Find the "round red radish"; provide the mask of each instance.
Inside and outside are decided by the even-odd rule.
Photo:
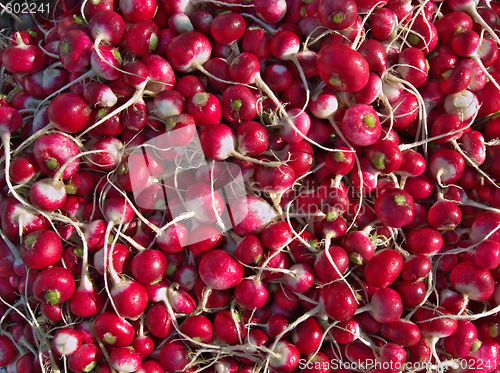
[[[35,270],[41,270],[57,263],[62,255],[63,249],[62,242],[58,235],[52,231],[48,230],[38,230],[28,234],[24,237],[23,242],[19,250],[20,256],[26,266]]]
[[[240,264],[226,252],[219,249],[218,249],[207,252],[201,259],[199,267],[200,278],[210,287],[217,290],[225,290],[237,285],[243,279],[243,266]]]
[[[316,65],[321,79],[330,87],[339,91],[348,92],[353,92],[358,91],[364,87],[368,81],[369,77],[369,67],[368,63],[358,52],[343,44],[337,43],[327,45],[321,49],[317,56]]]

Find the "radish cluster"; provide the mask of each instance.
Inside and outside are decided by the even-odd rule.
[[[16,14],[1,43],[0,120],[0,365],[8,372],[140,372],[294,373],[436,371],[500,372],[500,110],[500,2],[463,0],[427,1],[395,0],[290,0],[220,1],[170,0],[68,1],[58,1],[44,14]]]

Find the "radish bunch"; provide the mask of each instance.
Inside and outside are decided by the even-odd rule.
[[[500,104],[500,3],[496,1],[326,0],[257,0],[253,1],[199,0],[63,0],[36,14],[14,14],[1,42],[0,162],[0,365],[8,372],[117,372],[320,373],[425,371],[500,372],[500,360]]]

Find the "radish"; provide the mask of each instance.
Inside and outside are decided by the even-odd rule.
[[[186,335],[192,339],[189,343],[190,345],[195,346],[197,342],[208,344],[212,341],[214,335],[212,323],[204,316],[200,315],[194,315],[189,317],[182,323],[181,328],[181,332]]]
[[[175,70],[182,72],[190,72],[196,69],[200,69],[205,62],[207,62],[211,54],[211,46],[209,41],[206,36],[196,31],[192,31],[190,32],[182,33],[171,40],[167,47],[167,59]],[[190,50],[188,54],[183,54],[182,50],[186,51]]]
[[[450,274],[450,281],[453,287],[458,291],[463,294],[466,300],[470,299],[475,300],[484,300],[490,298],[493,294],[495,290],[494,287],[494,280],[489,271],[481,268],[475,262],[461,262],[455,267]]]
[[[25,74],[33,73],[39,70],[43,67],[45,60],[42,49],[36,45],[25,44],[23,40],[19,37],[17,37],[17,45],[13,45],[6,48],[2,55],[2,63],[6,70],[12,73],[27,73]]]
[[[71,273],[66,269],[59,267],[49,267],[39,273],[33,285],[33,291],[36,298],[42,302],[45,302],[52,305],[62,303],[69,299],[75,290],[75,282]]]
[[[110,356],[110,360],[111,366],[115,369],[120,372],[135,372],[141,367],[142,363],[142,359],[140,355],[133,347],[129,346],[130,347],[118,347],[111,352]]]
[[[63,248],[61,239],[57,235],[57,234],[49,230],[37,230],[25,236],[19,251],[19,254],[25,265],[30,268],[36,270],[41,270],[57,263],[62,256]]]
[[[200,273],[200,278],[209,286],[217,290],[226,290],[238,284],[242,280],[243,274],[243,267],[237,262],[227,253],[219,249],[218,249],[207,252],[202,258],[199,269]]]
[[[333,30],[343,30],[349,27],[353,24],[358,11],[357,5],[355,1],[340,2],[340,1],[331,2],[323,1],[319,1],[318,8],[318,17],[322,24],[326,27]]]
[[[64,180],[69,178],[75,174],[79,167],[79,161],[73,157],[79,154],[78,146],[68,137],[57,133],[43,135],[36,140],[33,147],[33,156],[43,172],[49,176],[54,177],[57,172],[64,166],[64,170],[62,176]]]
[[[335,321],[344,321],[349,319],[355,314],[357,307],[357,303],[355,298],[348,286],[344,282],[338,281],[328,285],[321,290],[320,297],[320,301],[325,310],[326,314]]]
[[[82,337],[79,332],[74,329],[70,328],[63,328],[58,330],[54,337],[52,344],[53,344],[53,348],[58,354],[62,356],[66,356],[70,355],[74,353],[81,347],[82,343]]]
[[[459,320],[457,330],[454,334],[454,338],[448,337],[444,338],[443,343],[444,349],[454,357],[458,358],[462,358],[468,355],[471,351],[475,352],[479,346],[480,342],[477,338],[477,329],[471,321]],[[459,336],[461,341],[459,346],[456,341]]]
[[[359,104],[350,107],[346,112],[342,120],[342,129],[346,137],[352,144],[360,146],[368,146],[374,144],[381,134],[381,125],[377,113],[369,105]]]
[[[330,87],[340,91],[351,92],[357,91],[363,88],[368,81],[369,75],[369,69],[368,62],[359,53],[344,45],[336,43],[324,47],[318,54],[316,62],[319,74],[322,80]],[[343,64],[345,60],[349,61],[348,65]],[[342,60],[336,57],[336,56],[343,56]]]
[[[280,341],[276,346],[276,350],[273,354],[269,361],[269,364],[273,370],[282,373],[286,373],[294,371],[298,367],[300,354],[297,348],[292,343],[285,341]]]
[[[376,321],[380,323],[393,323],[401,317],[403,310],[403,305],[402,300],[398,292],[393,289],[384,287],[377,290],[371,297],[370,304],[359,309],[357,312],[361,312],[367,310]]]
[[[11,155],[10,146],[10,139],[11,133],[15,132],[21,127],[22,123],[22,118],[20,114],[17,110],[10,107],[0,107],[0,136],[5,156],[5,173],[6,177],[5,179],[10,191],[13,190],[10,179],[10,159]]]
[[[131,345],[134,335],[134,330],[131,324],[113,313],[105,312],[97,316],[94,322],[94,326],[96,335],[107,344],[118,347]]]
[[[184,370],[186,366],[190,361],[188,354],[188,350],[186,346],[180,341],[170,340],[163,346],[160,352],[159,359],[161,366],[164,370],[169,371]]]
[[[96,344],[84,343],[76,352],[68,357],[68,366],[73,372],[78,373],[82,373],[94,369],[101,360],[103,356],[103,354],[100,349]]]
[[[252,195],[240,197],[233,202],[230,207],[231,215],[233,223],[233,229],[236,234],[241,236],[245,236],[249,234],[258,234],[270,223],[275,219],[277,215],[274,209],[264,200],[259,197]]]
[[[414,211],[415,207],[413,198],[406,192],[402,190],[390,189],[378,196],[375,202],[375,211],[381,222],[388,226],[395,227],[401,227],[409,223],[413,218]]]
[[[0,362],[0,366],[4,367],[14,362],[17,356],[18,356],[18,352],[14,344],[7,336],[3,335],[1,336],[0,337],[0,344],[2,351]]]
[[[62,93],[52,100],[48,107],[48,115],[51,122],[56,128],[64,132],[71,133],[76,133],[86,128],[90,119],[91,110],[88,104],[79,96],[73,93]],[[63,111],[61,109],[61,107],[67,108]]]
[[[406,347],[414,346],[420,341],[421,335],[420,330],[417,325],[410,321],[402,319],[383,325],[381,331],[382,335],[397,344]]]

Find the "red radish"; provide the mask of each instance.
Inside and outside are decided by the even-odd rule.
[[[415,206],[413,198],[406,191],[393,188],[386,191],[377,197],[375,204],[375,211],[380,221],[387,226],[398,228],[408,224],[413,218]]]
[[[126,32],[126,42],[128,47],[133,54],[138,57],[143,57],[149,53],[153,52],[157,48],[158,44],[159,28],[152,20],[143,20],[133,24]]]
[[[67,195],[66,189],[64,183],[60,180],[56,180],[47,178],[36,181],[30,188],[30,199],[34,206],[35,206],[41,210],[48,211],[55,211],[63,207],[66,201]]]
[[[240,84],[236,84],[228,87],[224,92],[222,98],[222,104],[221,108],[223,117],[230,123],[236,123],[253,120],[258,115],[257,108],[257,98],[253,92],[248,88]]]
[[[265,83],[269,86],[269,88],[276,92],[280,92],[285,90],[291,84],[292,80],[292,76],[290,72],[285,65],[277,64],[271,64],[266,68],[262,74],[262,78]]]
[[[314,266],[314,270],[316,277],[322,281],[327,282],[334,281],[341,277],[348,267],[349,261],[346,251],[341,246],[330,246],[318,254]]]
[[[185,334],[193,340],[188,343],[195,347],[197,342],[208,344],[212,341],[214,333],[212,324],[205,316],[199,315],[194,315],[189,317],[182,323],[181,328],[181,332]]]
[[[235,150],[236,146],[236,138],[230,127],[222,123],[210,125],[201,130],[200,138],[201,146],[205,155],[209,158],[215,161],[222,161],[232,156],[255,163],[272,166],[277,164],[276,163],[260,161],[259,160],[250,158],[241,154]]]
[[[190,361],[188,354],[188,350],[185,346],[181,341],[169,340],[163,347],[160,353],[159,360],[161,365],[164,370],[169,371],[180,371],[184,370],[186,366]]]
[[[158,302],[151,305],[151,307],[147,311],[145,317],[145,325],[150,334],[159,338],[164,338],[168,336],[174,329],[173,324],[166,307],[163,303]]]
[[[320,348],[322,341],[322,330],[320,325],[318,321],[314,318],[310,317],[301,323],[292,331],[291,336],[292,341],[302,355],[310,355],[316,352]]]
[[[66,356],[70,355],[74,353],[79,349],[82,344],[82,337],[80,333],[74,329],[70,328],[62,328],[57,331],[52,342],[54,350],[61,356]]]
[[[452,183],[458,179],[462,174],[464,170],[465,164],[463,157],[456,151],[451,149],[441,149],[432,155],[429,161],[429,169],[432,177],[439,183]]]
[[[132,342],[134,335],[134,329],[130,323],[113,313],[105,312],[98,316],[94,322],[95,331],[97,336],[107,344],[118,347],[123,346],[127,346]]]
[[[84,343],[76,352],[68,357],[68,366],[73,372],[78,373],[82,373],[94,369],[101,360],[103,356],[103,354],[97,344]]]
[[[262,154],[266,150],[268,146],[268,135],[266,130],[264,126],[257,122],[252,121],[248,121],[240,124],[236,132],[236,137],[238,145],[237,149],[239,153],[245,155],[254,156]]]
[[[347,344],[353,341],[359,337],[360,331],[358,322],[354,319],[350,319],[345,321],[339,322],[332,330],[332,335],[339,344]]]
[[[69,299],[75,290],[75,282],[71,273],[64,268],[58,267],[49,267],[39,273],[33,285],[33,290],[34,294],[39,300],[53,305],[62,303]]]
[[[401,319],[384,325],[383,324],[381,331],[382,335],[395,343],[400,345],[404,347],[414,346],[420,341],[421,337],[420,330],[417,325],[410,321]]]
[[[202,92],[198,92],[188,98],[187,103],[186,109],[188,114],[192,115],[196,122],[197,126],[203,127],[216,124],[220,122],[221,116],[221,108],[220,103],[216,96],[210,93]]]
[[[381,134],[381,125],[377,114],[373,108],[368,105],[358,104],[350,107],[346,112],[342,120],[342,129],[346,137],[352,144],[360,146],[368,146],[374,144]]]
[[[244,309],[252,310],[254,309],[258,309],[264,306],[267,301],[269,297],[269,292],[268,287],[265,282],[257,281],[259,282],[254,281],[250,279],[244,279],[238,284],[237,284],[234,290],[234,294],[236,302]]]
[[[396,14],[390,8],[382,7],[374,11],[371,17],[371,30],[375,38],[379,40],[386,40],[390,38],[395,32],[398,21]]]
[[[132,344],[132,346],[143,358],[148,356],[153,352],[154,348],[154,342],[151,337],[144,335],[138,335],[134,340]]]
[[[242,263],[245,264],[259,263],[261,261],[264,250],[260,241],[256,236],[252,235],[247,235],[239,242],[235,249],[235,258]]]
[[[102,83],[96,82],[95,82],[84,85],[84,96],[87,101],[92,105],[97,105],[103,107],[110,107],[114,106],[117,102],[117,97],[108,86]]]
[[[402,300],[398,292],[393,289],[384,287],[377,290],[371,297],[370,304],[362,308],[364,310],[366,309],[377,322],[382,323],[391,323],[397,321],[401,317],[403,310],[403,305]]]
[[[297,108],[293,108],[286,113],[292,119],[290,119],[293,124],[293,126],[285,121],[280,128],[280,135],[286,142],[291,143],[297,143],[301,141],[306,137],[311,125],[311,121],[308,115],[304,112]]]
[[[343,44],[335,43],[326,46],[318,52],[316,63],[320,77],[330,87],[340,91],[351,92],[357,91],[363,88],[368,81],[369,75],[369,67],[367,61],[357,52]],[[344,63],[349,60],[348,64]]]
[[[449,337],[443,338],[443,346],[446,351],[456,358],[463,358],[468,355],[472,351],[476,351],[480,342],[477,338],[477,329],[472,322],[464,320],[459,320],[457,330],[454,334],[454,338]],[[460,344],[456,343],[460,339]]]
[[[219,230],[209,225],[199,225],[190,232],[189,241],[187,242],[189,251],[198,256],[200,256],[209,251],[216,248],[220,247],[224,242],[224,237]]]
[[[349,319],[356,313],[357,305],[355,298],[350,289],[343,281],[336,281],[322,288],[320,295],[320,301],[323,306],[326,313],[329,317],[336,321],[344,321]]]
[[[57,262],[61,257],[63,250],[62,243],[57,234],[49,230],[37,230],[25,236],[19,251],[20,256],[26,266],[35,270],[41,270],[57,263]]]
[[[97,169],[105,171],[110,171],[116,168],[119,163],[120,163],[122,155],[123,144],[120,140],[115,137],[104,137],[99,140],[93,145],[92,149],[93,153],[91,155],[92,162],[92,166]]]
[[[357,264],[363,264],[368,262],[372,260],[374,253],[375,249],[373,244],[367,236],[363,231],[359,231],[355,232],[351,232],[345,236],[343,242],[343,246],[348,254],[350,261]]]
[[[401,255],[396,250],[390,249],[383,249],[376,252],[372,260],[367,263],[365,270],[365,275],[368,282],[375,286],[382,287],[386,287],[393,283],[403,269],[403,260]]]
[[[150,249],[135,255],[131,262],[131,270],[135,279],[144,284],[159,282],[164,275],[165,275],[167,267],[167,260],[161,251]],[[148,267],[148,272],[144,274],[143,269]]]
[[[214,320],[214,332],[216,337],[223,342],[233,345],[236,345],[242,342],[246,336],[247,330],[243,325],[241,316],[237,313],[234,314],[227,310],[224,310],[217,314]]]
[[[61,176],[64,179],[68,179],[76,173],[79,167],[79,161],[73,157],[79,154],[79,150],[76,144],[68,137],[58,133],[48,134],[39,137],[35,142],[33,148],[33,154],[38,164],[44,173],[52,177],[64,166],[64,170]]]
[[[276,212],[265,200],[253,195],[247,195],[237,199],[231,204],[230,208],[233,224],[234,222],[233,229],[236,234],[240,236],[245,236],[249,234],[259,234],[276,216]]]
[[[48,110],[48,115],[51,122],[57,129],[67,133],[76,133],[86,128],[89,121],[90,120],[91,110],[88,104],[82,98],[75,94],[71,93],[63,93],[54,98],[49,105]],[[63,106],[65,110],[60,110]]]
[[[98,48],[101,41],[102,41],[113,46],[117,46],[124,41],[126,28],[124,19],[117,13],[111,10],[103,10],[90,18],[88,26],[96,48]]]
[[[210,224],[216,222],[217,220],[222,214],[224,210],[224,202],[218,191],[213,191],[210,185],[203,183],[194,183],[186,191],[186,206],[192,213],[195,220],[200,223],[205,224]]]
[[[20,37],[17,39],[17,45],[7,47],[2,54],[2,63],[6,70],[12,73],[23,73],[27,74],[36,72],[42,68],[45,62],[45,60],[42,49],[36,45],[25,44]]]
[[[276,346],[276,350],[270,360],[269,363],[273,370],[280,373],[287,373],[292,372],[298,367],[300,354],[298,350],[294,345],[289,342],[285,341],[280,341]]]
[[[112,257],[113,267],[117,274],[122,274],[128,272],[132,258],[129,248],[122,244],[116,243],[113,248],[112,253],[108,252],[107,256]],[[108,262],[104,263],[104,248],[103,248],[94,254],[94,266],[99,274],[104,275],[105,271],[105,268],[107,268],[109,274],[109,269],[110,265]],[[108,251],[112,251],[109,247]]]
[[[110,360],[111,366],[115,369],[120,372],[130,372],[128,373],[136,372],[141,366],[142,362],[142,358],[138,352],[132,347],[128,346],[129,347],[118,347],[111,352],[110,356]]]
[[[12,160],[9,174],[11,181],[15,184],[24,184],[28,182],[37,178],[41,171],[33,155],[34,154],[26,153]]]
[[[286,164],[284,164],[277,167],[267,167],[263,165],[259,165],[254,176],[255,180],[258,184],[261,189],[266,191],[269,193],[282,193],[291,187],[295,178],[294,170]]]
[[[421,307],[416,310],[413,316],[415,324],[419,326],[422,336],[429,338],[431,350],[435,355],[435,345],[438,339],[442,337],[448,337],[454,334],[458,327],[458,321],[448,317],[451,313],[440,307],[430,309],[426,307]]]
[[[182,33],[171,40],[167,47],[167,59],[175,70],[182,72],[190,72],[196,69],[200,69],[205,62],[210,58],[212,48],[209,41],[206,36],[196,31],[192,31],[190,32]],[[182,50],[186,51],[190,50],[188,54],[183,54]]]
[[[398,64],[402,64],[397,69],[401,74],[403,78],[410,83],[416,88],[422,87],[425,83],[427,79],[427,69],[425,57],[423,52],[416,48],[412,47],[404,50],[399,54]]]
[[[238,284],[241,280],[243,276],[243,267],[237,262],[227,253],[219,249],[218,249],[207,252],[202,258],[199,269],[200,273],[200,278],[209,286],[217,290],[226,290]]]
[[[0,213],[2,230],[6,236],[12,239],[19,239],[20,233],[21,231],[23,235],[39,229],[48,229],[50,225],[49,221],[43,216],[35,213],[27,209],[13,197],[5,197],[0,205]]]
[[[314,281],[314,274],[313,269],[308,264],[304,263],[298,263],[293,265],[289,268],[289,272],[285,276],[285,280],[288,287],[293,291],[297,293],[302,293],[307,291],[313,285]]]
[[[452,271],[450,275],[450,281],[453,287],[467,299],[479,301],[485,300],[491,297],[495,291],[494,280],[489,271],[485,269],[480,268],[476,263],[467,261],[458,264]]]
[[[407,242],[407,246],[410,252],[414,253],[419,254],[429,255],[434,254],[440,251],[443,245],[443,239],[441,235],[437,230],[432,229],[428,227],[424,227],[422,228],[418,228],[414,230],[409,234]]]
[[[319,1],[318,8],[318,17],[321,23],[326,27],[333,30],[343,30],[349,27],[354,23],[358,10],[356,2],[352,1],[343,2],[339,1],[330,2],[324,1]]]
[[[427,256],[420,254],[409,257],[405,260],[401,274],[403,279],[410,282],[417,281],[421,280],[428,275],[431,269],[431,263]]]
[[[1,354],[0,365],[1,366],[3,367],[13,363],[18,355],[18,352],[13,342],[7,336],[3,335],[1,336],[0,337],[0,344],[2,352]]]
[[[493,270],[498,267],[498,264],[500,264],[500,244],[492,240],[484,240],[477,246],[476,250],[475,259],[477,264],[482,268],[486,269]]]

